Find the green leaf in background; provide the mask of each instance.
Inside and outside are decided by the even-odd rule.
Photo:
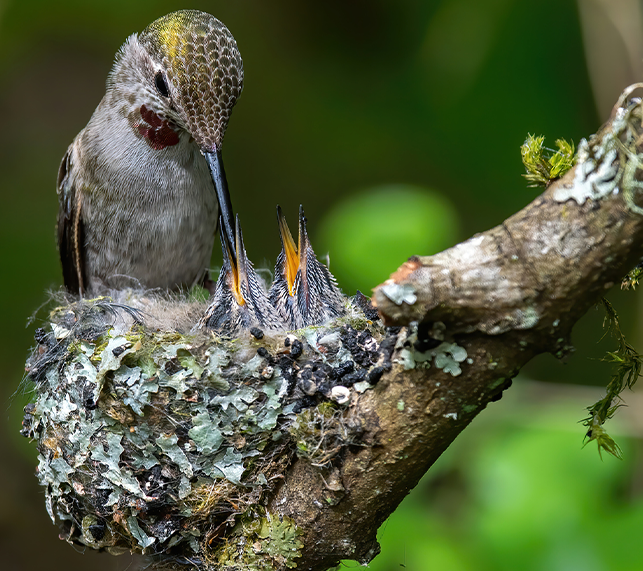
[[[351,196],[337,203],[321,223],[319,231],[319,244],[314,244],[318,256],[323,260],[323,252],[330,252],[330,269],[336,277],[343,291],[349,295],[360,289],[368,295],[371,289],[386,279],[411,255],[431,255],[455,244],[459,233],[459,219],[454,205],[440,193],[434,190],[405,184],[396,184],[376,187]]]

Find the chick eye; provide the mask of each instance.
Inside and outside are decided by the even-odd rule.
[[[158,92],[164,97],[169,97],[169,89],[165,78],[163,73],[159,71],[155,76],[155,86]]]

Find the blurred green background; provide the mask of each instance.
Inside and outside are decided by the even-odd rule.
[[[537,195],[523,183],[519,147],[528,132],[577,141],[598,129],[623,87],[643,78],[641,2],[637,0],[542,0],[534,3],[515,0],[331,0],[307,2],[292,0],[167,1],[0,0],[0,104],[3,136],[0,140],[0,207],[2,411],[0,426],[0,568],[6,571],[127,569],[133,559],[78,552],[57,538],[35,478],[36,449],[17,433],[27,396],[17,391],[37,321],[27,326],[27,320],[61,282],[54,235],[57,201],[54,188],[59,161],[100,100],[113,56],[126,37],[165,13],[182,8],[201,8],[221,18],[235,35],[245,62],[245,89],[233,114],[224,145],[225,164],[235,207],[241,216],[248,253],[258,267],[272,267],[280,247],[274,206],[281,204],[293,227],[299,203],[304,204],[318,257],[326,259],[347,294],[361,288],[366,294],[410,255],[434,253],[502,221]],[[600,459],[593,448],[581,449],[583,409],[599,397],[610,368],[597,360],[614,342],[601,338],[602,313],[592,310],[575,331],[576,354],[564,365],[545,355],[528,365],[503,400],[490,406],[444,456],[379,532],[384,553],[371,564],[372,569],[514,570],[623,570],[640,568],[639,531],[643,522],[640,401],[634,393],[613,431],[625,451],[625,460]],[[609,296],[621,314],[629,339],[640,349],[638,294],[613,292]]]

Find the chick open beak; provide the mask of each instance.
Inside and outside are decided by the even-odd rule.
[[[285,324],[270,303],[262,281],[257,275],[246,253],[238,217],[237,215],[235,224],[234,243],[226,239],[224,230],[221,234],[223,263],[213,296],[204,316],[198,326],[214,329],[232,334],[257,326],[271,330],[283,330]],[[222,230],[225,225],[221,222]],[[235,250],[231,249],[233,243]]]
[[[285,322],[294,330],[309,325],[321,324],[333,317],[343,314],[343,299],[334,279],[326,267],[318,261],[312,248],[306,226],[306,218],[300,205],[299,216],[299,234],[297,247],[281,210],[278,206],[278,220],[281,237],[282,247],[275,269],[275,280],[272,285],[269,294],[271,302],[277,309]]]
[[[300,265],[299,253],[300,249],[295,244],[295,243],[280,206],[277,206],[277,214],[283,252],[285,259],[284,263],[283,276],[287,283],[289,295],[293,296],[295,293],[295,284],[297,275]],[[301,232],[299,239],[301,243]]]
[[[235,227],[234,242],[234,250],[231,242],[226,240],[222,231],[222,245],[224,253],[224,267],[229,265],[229,288],[238,305],[242,306],[246,304],[246,300],[242,291],[242,283],[244,291],[248,291],[248,261],[241,233],[238,216],[237,214]],[[223,229],[224,225],[220,219],[221,228]]]

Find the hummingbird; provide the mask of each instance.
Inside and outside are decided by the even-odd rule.
[[[279,312],[271,304],[263,284],[247,256],[237,215],[235,229],[235,254],[226,238],[222,235],[223,264],[209,305],[199,323],[198,327],[218,330],[227,334],[236,334],[255,327],[272,331],[285,331],[289,325],[283,321]]]
[[[210,260],[218,221],[224,242],[235,257],[234,218],[221,153],[222,142],[232,110],[243,88],[243,64],[235,39],[223,23],[205,12],[183,9],[159,18],[139,34],[132,34],[120,48],[106,83],[106,92],[85,128],[75,138],[61,162],[57,184],[59,207],[57,230],[59,251],[66,289],[77,294],[130,286],[171,289],[187,288],[203,280]]]

